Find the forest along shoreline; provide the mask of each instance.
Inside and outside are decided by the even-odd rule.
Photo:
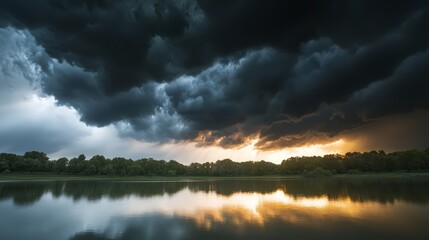
[[[20,155],[9,153],[0,153],[0,180],[39,179],[120,179],[143,180],[185,180],[202,179],[211,178],[215,179],[234,178],[289,178],[312,177],[354,177],[363,176],[368,177],[373,176],[394,177],[425,176],[429,175],[429,149],[424,150],[413,150],[387,153],[383,151],[376,151],[360,153],[358,152],[320,156],[293,157],[283,161],[279,164],[265,161],[255,161],[235,162],[229,159],[219,160],[214,162],[182,164],[174,160],[165,161],[146,158],[135,160],[118,157],[110,159],[97,154],[88,160],[83,154],[71,159],[63,158],[52,160],[43,152],[33,151]]]

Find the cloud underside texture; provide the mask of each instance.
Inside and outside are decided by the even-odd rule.
[[[429,4],[425,1],[376,2],[372,1],[256,1],[251,0],[221,1],[29,1],[0,1],[0,26],[6,33],[1,35],[4,43],[14,32],[23,44],[16,49],[25,49],[25,59],[19,54],[10,54],[6,61],[18,63],[26,62],[38,68],[37,77],[41,93],[55,98],[58,105],[72,107],[77,110],[83,122],[89,125],[101,127],[113,124],[122,136],[156,142],[185,141],[196,141],[200,146],[217,145],[227,148],[241,147],[257,137],[256,148],[267,150],[333,141],[337,137],[349,134],[353,135],[366,126],[383,123],[398,115],[408,114],[412,118],[423,119],[429,106],[429,31]],[[416,129],[428,130],[426,122],[416,120]],[[18,64],[15,68],[27,74],[26,67]],[[422,137],[419,146],[429,139]]]

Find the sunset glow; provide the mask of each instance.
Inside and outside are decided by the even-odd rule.
[[[182,143],[180,147],[173,145],[168,145],[160,146],[160,148],[165,149],[166,152],[170,152],[171,156],[175,156],[179,159],[186,157],[184,155],[189,156],[193,159],[201,160],[201,162],[210,161],[215,161],[219,159],[224,159],[228,158],[238,162],[247,161],[257,161],[261,160],[270,161],[275,163],[279,163],[283,160],[296,156],[322,156],[327,154],[346,153],[350,148],[349,143],[341,139],[325,144],[317,144],[306,146],[276,150],[268,151],[259,150],[255,148],[256,138],[252,143],[244,147],[233,149],[225,149],[218,147],[196,147],[195,144],[190,144]]]

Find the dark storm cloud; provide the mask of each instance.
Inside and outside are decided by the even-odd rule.
[[[94,75],[74,66],[64,63],[55,63],[52,66],[51,70],[44,79],[43,86],[45,92],[56,96],[57,100],[72,106],[78,110],[82,116],[82,120],[90,124],[94,124],[100,126],[104,126],[116,121],[150,114],[161,100],[156,97],[156,90],[154,84],[148,84],[139,88],[136,87],[123,92],[119,92],[112,96],[108,96],[101,91],[98,84],[94,79]]]
[[[197,140],[202,145],[216,144],[225,147],[241,146],[259,136],[257,147],[263,149],[297,146],[309,143],[328,141],[334,137],[381,118],[388,118],[391,114],[409,113],[417,109],[428,109],[427,84],[427,53],[429,46],[429,10],[427,1],[392,1],[388,3],[371,1],[270,1],[242,0],[196,1],[190,0],[172,1],[4,1],[0,2],[0,25],[28,30],[46,52],[33,60],[43,71],[42,87],[45,93],[54,96],[60,104],[71,106],[79,111],[82,121],[97,126],[115,124],[123,135],[155,141],[182,140]]]
[[[290,71],[291,65],[291,58],[286,54],[278,52],[272,49],[262,49],[262,50],[251,52],[239,60],[225,64],[217,64],[209,69],[194,77],[184,77],[168,84],[165,88],[166,93],[170,98],[175,108],[179,114],[197,123],[201,123],[198,130],[205,130],[209,129],[218,130],[231,125],[245,121],[249,116],[264,115],[271,99],[283,86],[284,82]]]
[[[297,121],[287,120],[276,122],[269,127],[261,131],[260,141],[256,146],[262,149],[272,149],[280,147],[289,147],[298,146],[308,142],[316,143],[357,128],[363,125],[377,122],[377,118],[385,118],[381,120],[389,122],[389,116],[397,114],[410,114],[419,109],[429,109],[429,99],[427,90],[429,89],[429,50],[424,52],[415,54],[405,59],[395,70],[390,76],[382,81],[376,82],[363,90],[354,94],[347,102],[333,106],[323,108],[316,113],[305,117]],[[420,125],[416,127],[422,131],[428,131],[427,125],[421,121],[415,121]],[[424,118],[424,112],[419,114],[419,118]]]
[[[37,40],[46,50],[50,56],[59,59],[63,59],[76,64],[88,71],[97,72],[100,85],[106,92],[115,92],[125,90],[133,87],[151,79],[161,80],[171,75],[163,65],[168,65],[170,60],[159,66],[153,60],[148,58],[151,49],[156,46],[156,37],[173,39],[182,35],[187,25],[185,12],[179,10],[175,4],[149,1],[72,1],[1,1],[0,10],[2,25],[11,25],[21,28],[26,28],[35,36]]]
[[[426,11],[424,15],[415,16],[403,23],[403,25],[395,31],[367,45],[364,45],[356,49],[348,49],[342,48],[334,44],[329,45],[329,40],[325,39],[315,40],[310,41],[304,44],[301,54],[294,68],[294,75],[282,93],[285,97],[281,100],[284,104],[284,113],[301,116],[316,111],[319,107],[321,103],[330,104],[347,100],[351,94],[360,89],[367,87],[370,83],[385,79],[389,77],[401,63],[405,59],[413,54],[427,49],[429,41],[429,35],[422,34],[429,24],[429,16]]]
[[[372,119],[396,113],[408,113],[416,109],[429,109],[429,97],[428,93],[429,85],[429,49],[425,51],[417,53],[405,59],[390,77],[384,81],[378,82],[370,86],[364,91],[355,95],[350,101],[350,108],[354,108],[358,111],[361,111],[366,119]]]

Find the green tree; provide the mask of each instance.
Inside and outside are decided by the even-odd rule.
[[[48,166],[48,164],[49,158],[48,158],[46,153],[36,151],[32,151],[30,152],[26,152],[23,157],[28,160],[26,161],[32,164],[29,165],[31,165],[28,169],[28,171],[33,172],[37,171],[41,172],[45,172],[49,171]]]
[[[69,160],[67,158],[63,157],[55,161],[54,167],[54,171],[58,173],[63,173],[67,172],[67,167]]]

